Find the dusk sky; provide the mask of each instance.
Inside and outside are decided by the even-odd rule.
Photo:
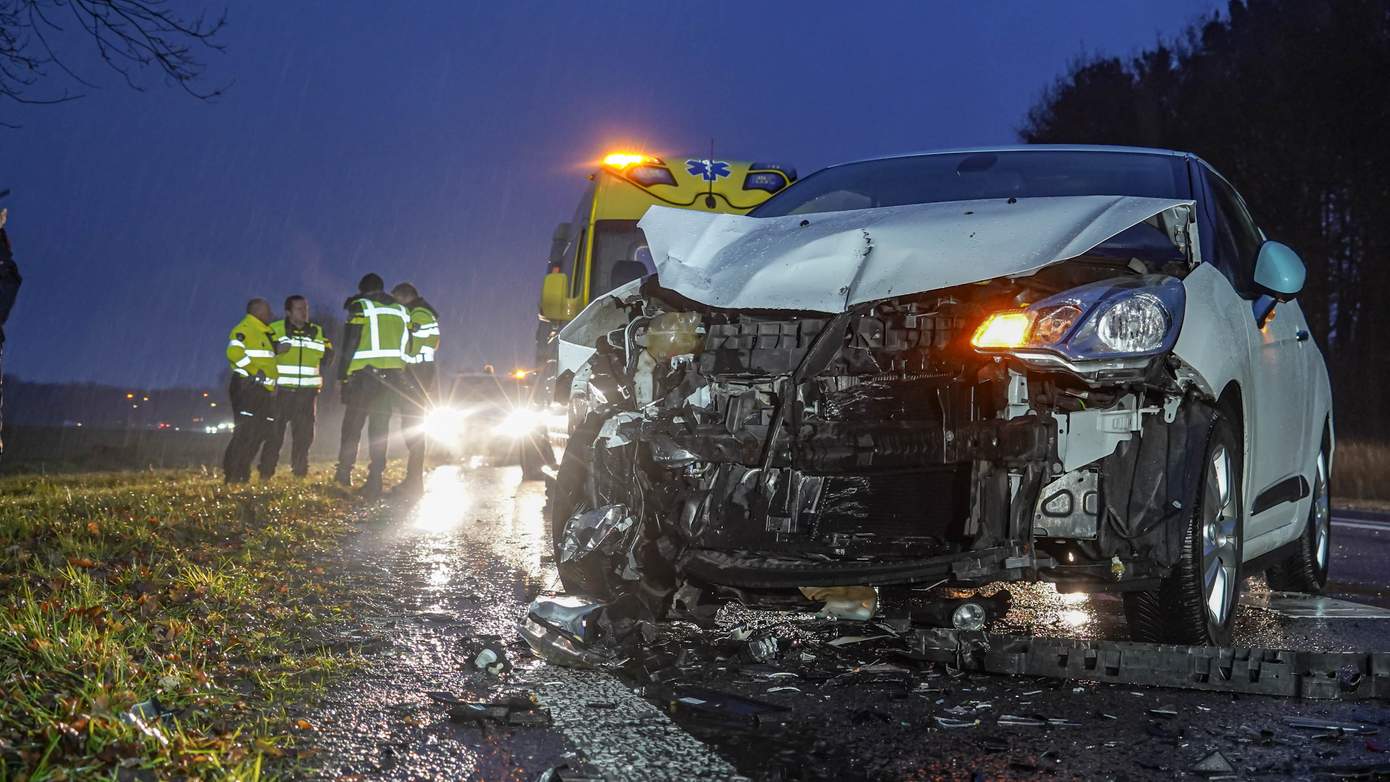
[[[317,310],[337,310],[365,271],[413,282],[441,313],[445,368],[530,362],[540,281],[552,228],[572,213],[586,175],[603,152],[626,145],[669,156],[705,151],[712,136],[717,157],[785,161],[806,174],[830,162],[947,146],[1014,142],[1025,113],[1046,87],[1083,53],[1129,54],[1180,32],[1196,15],[1224,6],[1214,0],[956,3],[639,3],[291,2],[261,0],[231,4],[224,53],[207,52],[207,87],[232,82],[224,97],[203,103],[147,73],[140,93],[94,63],[81,72],[104,87],[78,101],[52,106],[0,105],[0,119],[23,127],[0,131],[0,189],[12,188],[9,231],[26,281],[6,333],[5,372],[30,380],[89,380],[135,386],[210,385],[223,369],[226,337],[250,296],[265,296],[277,307],[289,293],[306,293]],[[189,0],[172,4],[221,9]]]

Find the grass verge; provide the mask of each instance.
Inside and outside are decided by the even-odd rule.
[[[1331,494],[1334,501],[1341,505],[1381,510],[1390,509],[1390,444],[1368,441],[1339,440],[1336,445],[1333,463]]]
[[[0,782],[100,778],[127,779],[184,777],[252,780],[273,776],[295,757],[295,736],[315,727],[293,716],[293,706],[310,698],[327,677],[353,663],[353,657],[327,651],[314,631],[343,618],[318,556],[348,529],[351,497],[320,475],[303,482],[288,478],[230,490],[213,474],[199,470],[0,479]]]

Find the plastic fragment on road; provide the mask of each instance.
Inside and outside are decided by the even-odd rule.
[[[1236,773],[1236,769],[1221,751],[1214,751],[1197,762],[1191,770],[1195,773],[1205,777],[1209,777],[1232,775]]]
[[[980,723],[979,719],[971,720],[953,719],[934,715],[933,720],[937,727],[944,729],[961,729],[977,727]]]
[[[674,698],[670,703],[670,710],[674,712],[684,711],[697,716],[732,722],[760,723],[767,715],[789,711],[787,707],[710,688],[698,687],[682,687],[677,690]]]
[[[535,782],[604,782],[605,778],[597,768],[589,764],[576,760],[571,760],[546,770],[536,777]]]
[[[878,603],[878,594],[876,588],[868,586],[852,586],[848,587],[801,587],[800,591],[808,600],[824,603],[818,612],[825,616],[852,621],[868,621],[875,615]]]
[[[486,723],[522,727],[548,726],[551,722],[550,711],[540,705],[533,693],[507,695],[492,702],[471,702],[459,701],[450,707],[447,712],[450,719],[455,722],[472,722],[481,725]]]
[[[895,636],[887,635],[877,635],[873,636],[841,636],[827,642],[828,646],[838,647],[870,641],[876,640],[893,638]]]
[[[997,725],[1002,726],[1025,727],[1080,727],[1081,723],[1061,718],[1051,718],[1040,716],[1031,716],[1004,714],[998,718]]]
[[[1282,721],[1288,726],[1294,728],[1337,732],[1349,735],[1375,735],[1379,729],[1375,726],[1357,723],[1340,722],[1307,717],[1291,716],[1285,716]]]
[[[469,641],[472,648],[466,652],[468,658],[473,669],[497,676],[512,670],[512,665],[498,636],[488,636]]]
[[[563,595],[555,597],[534,599],[526,615],[518,626],[518,632],[537,656],[548,661],[569,667],[591,668],[613,661],[611,652],[596,645],[600,638],[600,627],[606,607],[605,603],[576,596]]]
[[[751,630],[745,627],[734,628],[730,635],[730,641],[739,644],[739,655],[750,662],[757,663],[769,663],[777,660],[781,657],[783,644],[782,639],[769,629]]]
[[[121,714],[121,719],[134,727],[143,734],[154,739],[163,746],[169,746],[169,739],[160,727],[159,723],[170,720],[175,712],[162,705],[157,697],[135,704],[127,711]]]

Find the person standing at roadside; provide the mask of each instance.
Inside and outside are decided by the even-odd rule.
[[[348,313],[337,370],[340,391],[345,407],[335,481],[341,485],[350,487],[352,470],[358,454],[362,428],[365,422],[368,431],[369,473],[360,493],[371,498],[380,497],[387,454],[387,440],[392,411],[404,382],[403,373],[409,338],[407,309],[385,293],[383,279],[378,275],[370,272],[359,281],[359,292],[344,303]]]
[[[424,420],[438,395],[435,356],[439,345],[440,333],[436,310],[423,299],[412,284],[403,281],[391,290],[392,297],[409,311],[410,340],[405,359],[405,382],[401,398],[402,429],[408,453],[406,478],[394,491],[415,495],[423,494],[423,477],[428,439],[424,431]]]
[[[259,472],[263,480],[273,477],[288,427],[292,428],[291,469],[296,477],[307,476],[309,451],[314,439],[317,399],[323,384],[321,367],[331,365],[333,346],[320,325],[309,320],[309,303],[303,295],[292,295],[285,300],[285,317],[268,324],[278,346],[284,348],[277,357],[276,421],[269,438],[260,455]]]
[[[0,356],[3,356],[4,337],[4,326],[16,300],[23,279],[14,260],[10,242],[5,227],[7,220],[7,209],[0,209]],[[0,426],[3,422],[3,374],[0,374]],[[0,453],[3,453],[3,440],[0,440]]]
[[[248,302],[246,315],[231,331],[226,351],[232,374],[229,391],[233,417],[233,436],[226,449],[223,460],[224,480],[227,484],[246,483],[250,478],[252,463],[271,435],[275,422],[275,394],[278,371],[274,338],[267,323],[272,317],[271,307],[265,299],[255,298]]]

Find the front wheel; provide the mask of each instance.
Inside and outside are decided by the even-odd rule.
[[[1271,589],[1282,591],[1293,591],[1318,594],[1324,590],[1328,579],[1330,558],[1331,517],[1327,483],[1326,453],[1319,453],[1312,491],[1312,501],[1307,522],[1298,542],[1296,551],[1288,558],[1266,571],[1266,578]]]
[[[565,562],[561,560],[561,547],[567,524],[573,516],[593,507],[589,491],[593,454],[593,442],[603,421],[596,414],[576,428],[568,441],[555,481],[549,488],[549,505],[552,547],[561,582],[567,593],[587,595],[601,599],[611,599],[614,595],[600,561],[593,557],[578,561]]]
[[[1188,521],[1179,560],[1156,591],[1125,593],[1125,610],[1132,635],[1136,640],[1191,645],[1226,645],[1230,642],[1241,582],[1243,519],[1242,509],[1240,443],[1232,426],[1223,418],[1216,419],[1205,453],[1205,467],[1198,506]]]

